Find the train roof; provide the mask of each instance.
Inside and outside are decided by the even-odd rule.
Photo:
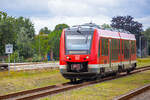
[[[120,29],[113,29],[115,28],[111,29],[103,29],[99,26],[94,23],[86,23],[82,25],[76,25],[66,29],[68,31],[74,31],[79,29],[80,27],[80,30],[85,31],[92,31],[96,29],[98,30],[99,34],[99,36],[103,37],[112,38],[121,39],[132,40],[136,40],[135,37],[135,35],[130,33],[130,32]]]
[[[121,32],[118,32],[106,30],[99,29],[101,30],[98,30],[99,34],[99,36],[109,38],[123,39],[130,40],[136,40],[135,37],[135,35]]]

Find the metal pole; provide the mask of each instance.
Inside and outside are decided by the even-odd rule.
[[[15,58],[14,60],[14,72],[15,70]]]
[[[141,36],[139,36],[139,54],[141,59],[142,54],[140,53],[142,53],[141,48]]]
[[[149,54],[149,49],[148,42],[148,38],[147,40],[147,57]]]
[[[40,35],[39,37],[39,57],[40,57]],[[39,59],[40,59],[40,58],[39,58]]]
[[[19,62],[19,51],[17,51],[18,55],[17,56],[17,60],[15,61]]]
[[[10,75],[10,54],[8,54],[9,59],[8,57],[9,61],[8,68],[8,72]]]

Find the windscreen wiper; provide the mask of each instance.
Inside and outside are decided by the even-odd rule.
[[[81,28],[82,27],[78,26],[77,31],[78,33],[82,34],[80,30]]]

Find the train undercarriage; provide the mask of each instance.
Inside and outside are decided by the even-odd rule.
[[[129,67],[125,67],[125,65],[118,65],[116,70],[109,70],[109,71],[104,67],[99,68],[98,72],[97,69],[92,69],[88,68],[88,62],[80,63],[69,63],[71,62],[67,63],[67,68],[65,73],[64,70],[62,74],[65,78],[70,79],[71,82],[73,83],[77,81],[78,80],[94,80],[102,78],[108,76],[112,75],[116,75],[122,72],[127,72],[127,74],[128,74],[136,68],[136,63],[132,63]]]

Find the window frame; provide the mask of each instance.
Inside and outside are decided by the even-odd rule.
[[[109,49],[108,51],[109,47],[108,49],[109,44],[107,43],[109,43],[109,39],[107,38],[102,37],[101,40],[101,55],[104,56],[108,56],[108,55]],[[103,43],[104,40],[104,45]],[[106,46],[106,44],[107,44],[107,45]]]

